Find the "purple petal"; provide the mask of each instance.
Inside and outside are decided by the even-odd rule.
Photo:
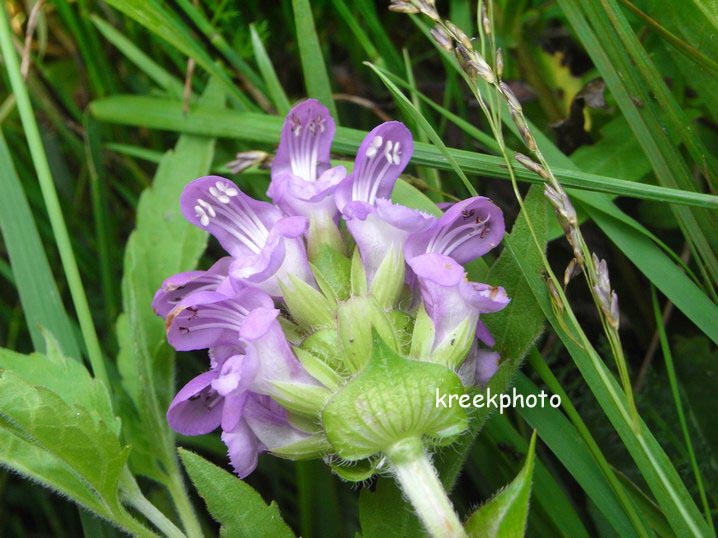
[[[220,424],[223,407],[223,397],[210,387],[217,374],[214,370],[199,375],[186,384],[177,394],[170,405],[167,414],[168,423],[173,430],[184,435],[199,435],[209,433],[216,429]]]
[[[311,435],[297,429],[289,423],[286,411],[268,397],[256,396],[247,400],[244,413],[244,418],[261,443],[270,451],[307,439]]]
[[[431,228],[414,235],[407,241],[405,255],[407,259],[426,253],[437,253],[452,257],[462,265],[481,256],[499,244],[504,234],[504,223],[502,211],[486,197],[474,197],[454,204],[445,212]]]
[[[479,348],[475,342],[466,360],[460,368],[458,373],[464,385],[468,387],[473,386],[485,386],[491,379],[498,369],[500,356],[497,352]]]
[[[228,396],[233,393],[246,391],[254,380],[259,368],[256,357],[245,355],[235,355],[225,360],[217,376],[212,382],[212,388],[223,396]]]
[[[270,394],[272,389],[270,381],[286,381],[309,384],[318,384],[315,380],[306,372],[292,351],[281,326],[278,320],[279,310],[271,308],[256,308],[248,315],[242,326],[241,337],[245,343],[248,355],[253,355],[258,358],[259,370],[251,387],[253,391],[262,394]]]
[[[240,420],[232,431],[224,431],[221,437],[228,449],[230,461],[237,475],[241,478],[248,476],[257,466],[259,453],[264,451],[258,439],[245,420]]]
[[[373,205],[377,198],[390,198],[395,182],[407,165],[413,153],[413,143],[411,133],[401,122],[391,121],[382,124],[371,131],[364,139],[358,151],[353,171],[337,188],[335,196],[339,210],[343,213],[346,205],[352,201],[360,201]]]
[[[208,348],[223,344],[240,344],[239,335],[242,323],[251,310],[260,307],[272,307],[273,303],[272,298],[259,289],[245,288],[238,292],[235,297],[229,298],[217,292],[198,292],[190,296],[169,314],[166,321],[168,342],[178,351],[184,351]]]
[[[337,186],[346,178],[346,169],[342,166],[337,166],[324,171],[315,181],[309,181],[288,172],[272,173],[272,179],[267,194],[277,206],[289,215],[301,215],[309,218],[320,213],[324,214],[326,218],[334,219],[338,212],[333,195]]]
[[[213,291],[218,290],[227,277],[229,266],[232,260],[229,256],[219,259],[208,271],[195,271],[180,273],[172,276],[164,281],[161,288],[156,292],[152,304],[153,309],[159,316],[166,318],[170,311],[192,293],[200,291]]]
[[[260,252],[239,257],[231,265],[229,271],[231,278],[243,284],[257,287],[276,297],[281,296],[280,282],[286,280],[289,273],[308,282],[313,282],[313,278],[301,236],[307,229],[307,218],[299,216],[282,217],[273,225],[265,243]]]
[[[358,247],[370,282],[378,269],[386,254],[391,249],[397,249],[399,253],[403,251],[405,241],[411,235],[429,227],[436,219],[431,215],[393,203],[386,199],[378,198],[373,206],[365,202],[351,202],[344,207],[344,214],[348,228]]]
[[[490,332],[487,326],[480,320],[478,320],[476,328],[476,338],[482,342],[489,347],[493,347],[495,344],[495,340],[493,336]]]
[[[503,288],[495,287],[484,284],[468,282],[463,267],[450,257],[434,253],[430,253],[414,257],[407,262],[417,277],[422,299],[428,315],[435,324],[435,345],[440,344],[448,334],[454,330],[463,322],[468,319],[470,323],[476,324],[481,313],[495,312],[505,307],[509,300]]]
[[[272,177],[281,173],[288,173],[308,182],[314,182],[329,166],[331,144],[336,130],[335,124],[327,108],[314,99],[309,99],[294,106],[289,112],[283,124],[279,146],[272,164]]]
[[[235,344],[220,344],[209,348],[208,352],[210,360],[210,368],[220,370],[226,360],[235,355],[244,355],[244,347],[240,342]]]
[[[270,203],[258,201],[242,193],[234,183],[227,179],[217,176],[207,176],[193,181],[186,186],[181,196],[180,205],[183,214],[188,221],[196,226],[206,230],[215,236],[224,249],[235,258],[260,253],[268,238],[273,224],[282,217],[281,211]]]
[[[235,430],[242,419],[245,404],[250,395],[250,393],[246,391],[236,391],[224,397],[224,402],[221,420],[221,427],[223,431],[231,431]]]

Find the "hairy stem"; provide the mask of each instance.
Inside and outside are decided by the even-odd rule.
[[[386,451],[395,479],[413,506],[430,536],[438,538],[465,538],[467,535],[439,479],[436,471],[426,453],[422,442],[416,438],[401,440]]]

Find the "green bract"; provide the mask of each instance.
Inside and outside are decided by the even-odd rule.
[[[454,372],[440,365],[412,360],[400,356],[383,342],[375,331],[373,339],[372,355],[365,368],[331,399],[321,415],[327,437],[339,456],[347,460],[363,459],[388,450],[397,443],[408,438],[421,438],[425,436],[438,443],[447,443],[467,428],[468,420],[463,408],[439,409],[433,404],[435,393],[463,394],[463,386]]]

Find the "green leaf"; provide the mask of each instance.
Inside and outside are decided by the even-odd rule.
[[[70,403],[45,387],[32,385],[11,370],[1,370],[0,375],[0,435],[5,441],[0,447],[0,457],[5,464],[40,480],[61,492],[73,495],[74,499],[106,518],[115,514],[119,520],[123,512],[118,495],[120,476],[128,456],[129,448],[121,446],[114,428],[115,421],[109,424],[99,417],[96,411],[74,402]],[[95,397],[76,392],[75,399],[92,401]],[[73,362],[65,358],[67,369],[64,374],[74,372]],[[34,355],[24,359],[48,362],[41,355]],[[57,363],[50,362],[47,367],[60,374]],[[71,384],[72,377],[61,380],[63,386]],[[2,350],[3,359],[10,352]],[[10,360],[18,361],[14,353]]]
[[[317,99],[328,108],[333,118],[339,123],[339,119],[332,95],[331,85],[317,34],[309,0],[292,0],[292,5],[296,27],[297,40],[304,77],[305,85],[308,96]]]
[[[418,189],[403,179],[399,179],[396,183],[392,195],[392,200],[396,203],[437,216],[441,216],[441,211],[435,202],[434,202]]]
[[[115,434],[119,434],[120,423],[112,411],[112,403],[107,388],[98,379],[93,379],[81,362],[64,357],[58,343],[49,333],[45,333],[46,355],[37,353],[26,355],[7,350],[0,350],[0,369],[10,371],[25,382],[34,386],[45,388],[60,396],[69,405],[78,405],[88,410],[96,419],[104,422]]]
[[[210,513],[222,526],[221,535],[234,538],[265,536],[280,538],[295,536],[283,520],[276,503],[266,504],[258,493],[243,481],[214,465],[198,455],[183,449],[178,449],[181,459],[193,483],[204,500]]]
[[[533,473],[535,452],[536,432],[532,436],[526,461],[522,469],[515,479],[504,489],[470,516],[465,526],[470,536],[512,538],[524,535],[529,507],[529,503]]]
[[[6,466],[44,485],[103,517],[137,530],[136,524],[124,511],[119,502],[118,491],[120,477],[129,449],[121,446],[118,439],[119,421],[113,416],[109,393],[101,382],[94,379],[80,362],[62,356],[55,340],[47,335],[47,355],[38,354],[24,355],[0,348],[0,465]]]

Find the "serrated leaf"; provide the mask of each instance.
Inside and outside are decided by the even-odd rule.
[[[104,421],[115,433],[119,435],[120,421],[114,415],[108,390],[101,382],[93,378],[87,370],[80,362],[63,356],[55,339],[46,332],[45,341],[46,355],[38,353],[26,355],[5,349],[0,349],[0,369],[9,370],[28,384],[46,388],[58,395],[69,405],[78,405],[89,411],[96,419]]]
[[[509,485],[471,515],[465,526],[468,533],[471,537],[500,538],[512,538],[523,536],[528,514],[534,463],[536,435],[534,431],[531,441],[525,464],[517,476]]]
[[[63,461],[59,458],[28,441],[23,440],[4,427],[4,422],[0,417],[0,465],[14,471],[35,482],[39,483],[63,496],[71,499],[78,504],[104,517],[109,518],[111,512],[94,493],[89,485],[84,481]]]
[[[179,449],[181,459],[193,483],[204,500],[210,513],[222,526],[221,535],[235,538],[265,536],[272,536],[273,538],[294,537],[293,533],[283,520],[276,503],[266,504],[260,495],[250,486],[241,480],[204,459],[200,456],[183,449]]]
[[[12,371],[4,370],[0,372],[0,417],[6,432],[47,452],[61,461],[83,482],[96,492],[109,511],[119,511],[118,490],[120,475],[127,459],[129,447],[122,447],[116,434],[109,425],[92,412],[78,405],[70,405],[58,395],[43,386],[32,386]]]

